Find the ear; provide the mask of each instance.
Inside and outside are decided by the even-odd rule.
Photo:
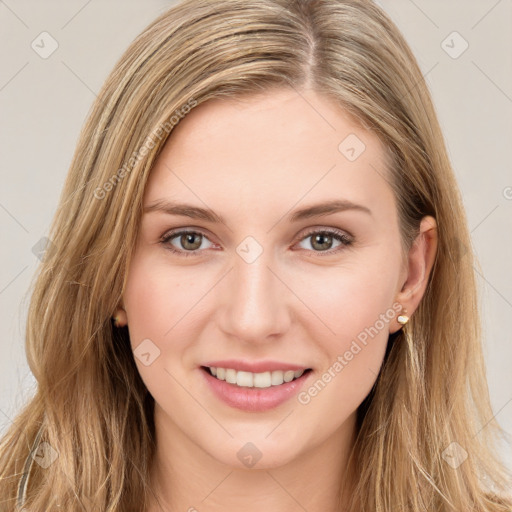
[[[425,292],[430,274],[434,263],[438,245],[437,226],[436,220],[431,216],[425,216],[420,223],[420,231],[409,251],[405,269],[401,276],[401,288],[395,300],[401,304],[404,311],[410,317],[417,308]],[[395,320],[394,325],[390,332],[391,333],[395,332],[403,326]]]
[[[121,299],[120,305],[116,308],[113,317],[114,321],[115,319],[116,327],[122,327],[126,326],[128,322],[127,315],[126,310],[125,312],[124,306]]]

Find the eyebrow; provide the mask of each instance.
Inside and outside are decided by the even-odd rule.
[[[159,199],[144,207],[143,214],[154,212],[162,212],[171,215],[185,216],[194,219],[198,219],[214,223],[221,223],[226,224],[224,218],[209,208],[203,208],[188,204],[175,202],[163,199]],[[297,222],[302,220],[331,214],[348,210],[353,210],[363,212],[372,216],[371,210],[365,206],[342,199],[337,199],[311,205],[299,210],[297,210],[287,217],[290,222]]]

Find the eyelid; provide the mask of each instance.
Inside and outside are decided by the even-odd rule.
[[[339,228],[331,227],[327,227],[315,226],[317,227],[307,228],[306,232],[303,232],[299,240],[300,241],[312,234],[319,233],[325,233],[334,234],[344,238],[351,241],[354,239],[353,235],[346,231]]]

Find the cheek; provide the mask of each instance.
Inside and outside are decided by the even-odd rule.
[[[314,341],[324,356],[318,377],[321,381],[303,396],[303,404],[313,401],[320,407],[327,407],[330,402],[340,404],[333,418],[339,420],[355,410],[370,391],[378,375],[385,353],[391,324],[396,316],[396,310],[392,308],[399,269],[398,259],[393,260],[391,255],[375,254],[370,258],[360,260],[335,269],[323,270],[323,274],[310,274],[306,280],[301,283],[301,296],[307,297],[306,304],[315,314],[307,313],[308,320],[304,324],[308,330],[308,338]],[[397,261],[397,265],[390,265],[388,261]]]
[[[153,340],[158,347],[163,350],[167,339],[176,343],[175,332],[183,326],[178,321],[186,314],[187,306],[192,300],[189,295],[196,293],[189,290],[196,290],[197,286],[193,286],[193,276],[186,276],[173,270],[152,258],[143,254],[133,258],[123,299],[126,308],[131,344],[134,349],[145,339]],[[185,324],[188,320],[188,314],[185,318]]]
[[[295,290],[309,310],[307,314],[309,328],[315,335],[310,338],[330,340],[327,345],[332,345],[332,349],[343,349],[345,345],[366,329],[375,326],[387,338],[390,322],[396,313],[391,307],[394,300],[399,269],[398,264],[390,265],[383,256],[378,254],[367,258],[347,262],[337,267],[312,269],[306,277],[296,281]],[[381,321],[385,314],[384,325]]]
[[[200,299],[198,286],[191,271],[187,274],[178,272],[149,255],[140,254],[134,257],[131,264],[123,300],[127,313],[129,334],[131,347],[134,352],[134,359],[143,382],[157,401],[164,403],[168,397],[171,389],[177,389],[175,378],[183,378],[176,369],[183,368],[183,358],[191,337],[185,334],[193,329],[194,315],[193,305]]]
[[[132,343],[136,343],[142,337],[157,336],[165,326],[166,320],[162,315],[161,307],[165,296],[168,307],[172,308],[172,298],[174,294],[166,293],[169,283],[169,278],[142,262],[135,261],[131,268],[124,297]],[[170,318],[167,318],[167,330],[169,326]]]
[[[211,312],[215,310],[214,294],[207,294],[213,287],[217,278],[213,271],[208,268],[201,270],[195,266],[174,266],[160,252],[142,250],[132,258],[123,300],[127,313],[130,341],[139,371],[148,388],[155,389],[161,385],[162,381],[168,383],[170,368],[174,376],[182,378],[196,363],[192,353],[195,344],[205,323],[211,318]],[[149,366],[145,366],[137,356],[144,346],[158,355]]]

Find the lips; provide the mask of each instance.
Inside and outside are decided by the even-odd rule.
[[[270,410],[283,404],[289,400],[299,392],[313,377],[313,371],[307,370],[298,377],[288,382],[268,387],[246,387],[220,380],[216,377],[205,367],[201,367],[199,373],[200,377],[206,384],[213,396],[233,408],[248,412],[262,412]],[[220,361],[212,362],[208,364],[220,364]],[[239,370],[243,373],[246,370]],[[226,360],[221,363],[226,364]],[[264,368],[268,368],[268,363]],[[276,373],[281,373],[278,369]]]

